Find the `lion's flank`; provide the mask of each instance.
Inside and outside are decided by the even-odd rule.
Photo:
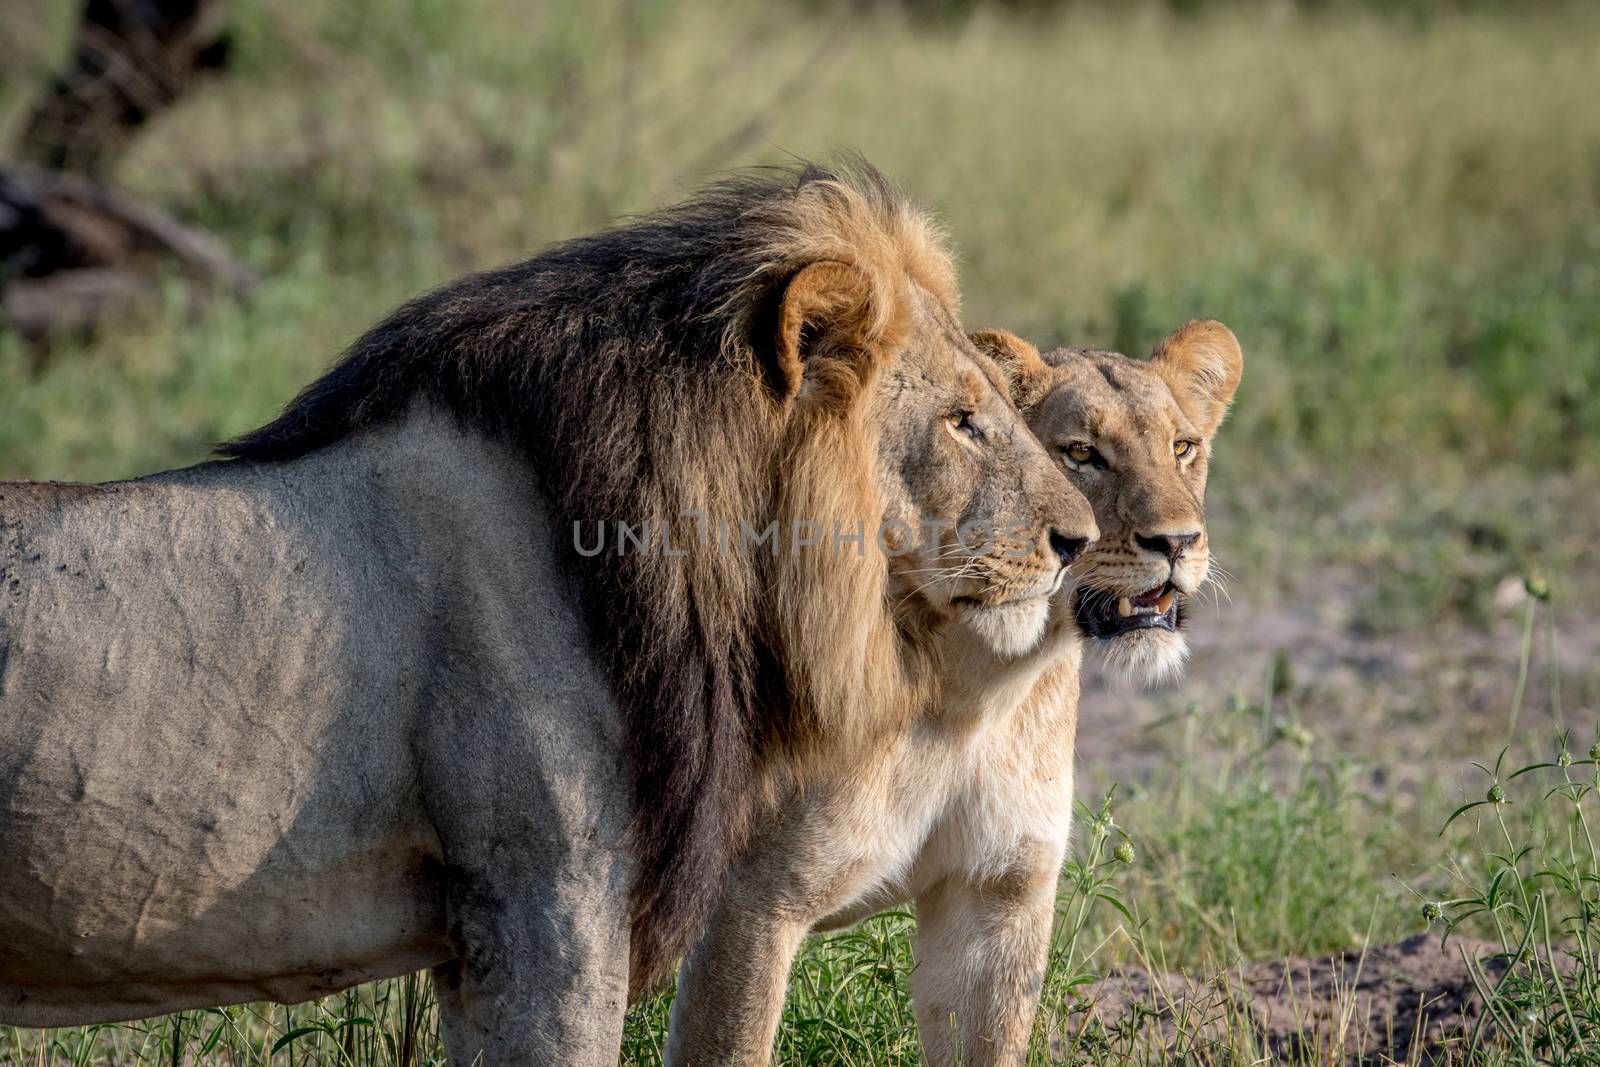
[[[831,169],[810,165],[748,173],[718,183],[688,202],[602,233],[558,245],[524,262],[459,280],[407,303],[356,342],[338,365],[308,388],[273,422],[221,447],[222,454],[257,461],[289,460],[373,426],[401,418],[420,400],[448,410],[467,428],[522,446],[550,499],[554,531],[571,531],[573,523],[702,513],[712,520],[763,520],[775,512],[786,414],[793,397],[774,347],[779,303],[787,281],[807,264],[828,260],[849,263],[886,291],[901,292],[912,279],[955,309],[954,273],[940,235],[868,165]],[[633,983],[635,991],[665,975],[702,923],[749,820],[761,756],[793,728],[780,682],[785,661],[755,566],[714,553],[578,555],[567,551],[627,720],[637,816]],[[886,319],[866,324],[868,331],[890,329]]]

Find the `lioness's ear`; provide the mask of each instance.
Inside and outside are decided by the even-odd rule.
[[[1203,435],[1210,437],[1221,423],[1232,400],[1242,375],[1242,351],[1233,333],[1223,324],[1214,320],[1196,320],[1185,324],[1162,341],[1152,357],[1152,365],[1169,385],[1179,403]]]
[[[820,339],[836,331],[864,332],[869,312],[870,285],[863,272],[846,264],[832,261],[820,261],[804,267],[791,278],[784,292],[779,309],[776,345],[775,389],[781,401],[788,403],[799,394],[805,375],[807,359]]]
[[[1040,402],[1049,392],[1051,385],[1051,370],[1033,345],[1012,333],[1001,329],[977,331],[969,335],[973,344],[997,363],[1008,381],[1013,402],[1018,409],[1025,412]]]

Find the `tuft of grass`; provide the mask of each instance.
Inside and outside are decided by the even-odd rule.
[[[1148,859],[1127,891],[1142,901],[1145,931],[1162,969],[1222,965],[1283,955],[1318,955],[1361,942],[1373,925],[1383,935],[1400,935],[1411,917],[1401,896],[1384,885],[1406,828],[1391,799],[1370,789],[1370,767],[1345,758],[1318,759],[1310,731],[1292,718],[1276,717],[1261,705],[1236,702],[1208,716],[1192,708],[1173,727],[1186,733],[1174,774],[1161,776],[1156,786],[1137,793],[1125,814],[1141,824],[1139,838]],[[1198,761],[1194,753],[1201,748],[1228,752],[1226,758]]]
[[[296,1006],[254,1005],[207,1009],[128,1023],[39,1031],[0,1026],[0,1064],[70,1064],[74,1067],[129,1064],[171,1065],[328,1065],[332,1067],[432,1067],[446,1062],[438,1031],[437,1010],[425,975],[419,974],[367,985],[315,1002]]]
[[[1487,937],[1498,949],[1485,954],[1461,950],[1477,993],[1486,1005],[1460,1061],[1465,1064],[1581,1065],[1600,1061],[1600,819],[1600,734],[1587,749],[1575,752],[1570,731],[1558,729],[1549,757],[1510,769],[1511,741],[1490,764],[1474,764],[1486,780],[1481,797],[1460,804],[1444,821],[1441,837],[1453,827],[1464,828],[1466,836],[1447,862],[1448,879],[1432,898],[1415,891],[1424,921],[1439,928],[1444,945],[1460,931]],[[1549,585],[1542,579],[1531,579],[1517,685],[1508,717],[1508,731],[1513,740],[1531,657],[1536,607],[1549,598]]]

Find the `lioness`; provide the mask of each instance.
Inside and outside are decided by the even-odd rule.
[[[1147,363],[1108,352],[1061,349],[1042,359],[1030,345],[1001,330],[973,336],[1005,369],[1030,427],[1093,506],[1102,537],[1073,569],[1074,583],[1053,601],[1050,624],[1040,639],[1019,652],[986,640],[982,627],[960,619],[941,630],[942,688],[931,711],[884,740],[843,774],[797,785],[736,866],[707,934],[682,970],[667,1059],[676,1067],[768,1062],[792,959],[807,930],[847,925],[908,899],[916,901],[918,963],[911,980],[923,1046],[935,1066],[1023,1064],[1046,962],[1056,885],[1068,837],[1080,664],[1086,639],[1101,647],[1114,670],[1153,682],[1168,677],[1184,659],[1183,604],[1207,581],[1209,556],[1202,506],[1212,439],[1240,381],[1242,355],[1233,334],[1219,322],[1190,322],[1164,340]]]
[[[731,180],[685,205],[431,292],[395,311],[270,425],[225,447],[235,459],[101,487],[0,482],[0,1022],[33,1027],[93,1023],[247,1000],[303,1001],[366,980],[432,967],[449,1055],[461,1064],[615,1064],[628,996],[668,970],[696,930],[737,848],[772,751],[801,768],[821,736],[873,749],[928,701],[936,619],[962,617],[1002,650],[1037,642],[1066,566],[1097,534],[1088,505],[1022,424],[999,369],[958,328],[952,262],[927,220],[867,167],[852,175],[812,169]],[[969,551],[952,533],[969,521],[1003,532],[1004,555]],[[595,550],[595,523],[626,525],[629,533]],[[941,536],[908,540],[895,531],[941,527]]]

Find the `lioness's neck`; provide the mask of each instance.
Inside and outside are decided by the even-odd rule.
[[[958,626],[940,633],[941,674],[939,695],[930,712],[930,720],[943,726],[974,731],[1004,724],[1025,707],[1046,674],[1058,679],[1064,672],[1077,679],[1083,658],[1083,639],[1071,620],[1053,620],[1037,647],[1022,655],[1008,658],[999,656],[984,642]]]

